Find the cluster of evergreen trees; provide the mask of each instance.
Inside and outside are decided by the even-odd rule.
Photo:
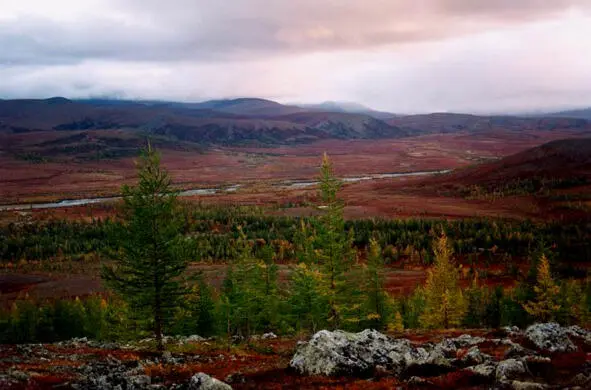
[[[341,183],[335,179],[329,158],[325,155],[322,162],[320,178],[319,217],[299,220],[289,243],[295,261],[288,275],[280,275],[276,262],[283,259],[281,252],[265,239],[254,240],[239,226],[230,245],[233,252],[221,290],[214,290],[200,274],[193,278],[188,276],[187,268],[198,246],[200,235],[187,236],[188,227],[192,224],[172,189],[169,176],[160,166],[158,155],[149,148],[139,162],[139,185],[123,188],[124,202],[121,223],[112,227],[120,247],[111,254],[117,260],[103,269],[102,276],[115,295],[123,300],[114,305],[95,298],[86,302],[52,303],[37,306],[29,302],[18,302],[0,316],[0,331],[5,342],[44,341],[42,337],[57,338],[83,335],[105,339],[121,337],[121,333],[104,329],[121,329],[123,324],[138,334],[145,330],[155,334],[158,349],[163,350],[163,334],[188,334],[238,336],[247,337],[269,331],[285,334],[315,331],[322,328],[356,330],[367,328],[395,331],[411,328],[496,327],[503,325],[525,325],[536,320],[556,320],[567,324],[588,322],[591,303],[591,284],[569,281],[558,284],[552,279],[549,260],[541,253],[526,282],[511,290],[480,286],[477,273],[469,289],[459,288],[460,270],[453,261],[454,248],[461,251],[463,247],[453,240],[454,230],[431,225],[428,256],[433,264],[425,284],[409,296],[395,298],[386,293],[384,275],[387,251],[377,234],[363,238],[367,243],[361,260],[356,241],[359,237],[354,224],[347,227],[343,215],[343,202],[337,197]],[[73,318],[71,327],[62,322],[65,314]]]

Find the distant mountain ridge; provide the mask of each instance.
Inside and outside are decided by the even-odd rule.
[[[562,111],[554,113],[547,114],[546,116],[556,116],[561,117],[578,118],[582,119],[591,120],[591,107],[588,108],[571,110]]]
[[[60,97],[46,99],[0,100],[0,151],[15,155],[36,156],[72,155],[84,158],[105,152],[107,156],[135,155],[138,146],[144,144],[146,137],[150,137],[163,148],[200,148],[215,145],[237,146],[244,145],[290,145],[329,139],[388,139],[435,133],[532,130],[547,131],[566,129],[583,132],[591,130],[589,122],[584,119],[548,116],[527,118],[506,116],[481,116],[462,114],[439,113],[423,115],[391,116],[384,120],[376,118],[378,111],[355,113],[346,111],[368,109],[360,105],[329,102],[313,107],[286,105],[265,99],[246,98],[213,100],[197,103],[95,99],[71,100]],[[34,137],[27,137],[26,133],[35,133]]]
[[[249,99],[216,100],[199,103],[189,103],[95,99],[74,101],[63,98],[52,98],[41,100],[29,99],[0,101],[0,149],[15,154],[32,153],[44,156],[59,154],[90,155],[98,151],[117,149],[116,155],[132,154],[133,147],[145,142],[146,136],[155,137],[166,147],[174,147],[175,143],[184,147],[201,147],[211,145],[261,145],[294,144],[324,139],[355,139],[398,138],[408,135],[397,127],[363,114],[315,112],[262,99]],[[51,140],[51,149],[44,143],[31,145],[15,135],[35,132],[38,139]]]
[[[352,102],[344,102],[326,101],[326,102],[315,104],[297,104],[297,106],[307,110],[330,112],[354,113],[368,115],[380,120],[391,119],[397,115],[389,112],[375,110],[360,104]]]
[[[589,129],[589,121],[585,119],[559,116],[528,117],[508,116],[482,116],[469,114],[453,113],[434,113],[427,114],[400,116],[385,121],[394,126],[399,127],[408,133],[418,135],[422,134],[445,133],[452,133],[464,131],[472,132],[479,131],[491,131],[503,129],[512,131],[525,130],[531,130],[550,131],[554,129],[579,129],[584,130]]]

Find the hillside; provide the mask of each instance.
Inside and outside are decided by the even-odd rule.
[[[306,111],[300,107],[284,105],[270,100],[255,98],[238,98],[232,99],[212,100],[200,103],[172,103],[173,105],[184,108],[197,109],[207,109],[230,114],[252,116],[277,116],[291,114]]]
[[[367,115],[344,113],[304,112],[301,108],[288,106],[262,99],[240,99],[194,103],[140,102],[100,100],[72,101],[64,98],[53,98],[44,100],[10,100],[0,101],[0,150],[14,155],[49,157],[66,154],[82,158],[93,157],[100,153],[110,156],[134,155],[147,136],[155,138],[155,143],[160,147],[185,149],[213,145],[261,145],[294,144],[324,139],[354,139],[397,138],[407,134],[396,127]]]
[[[448,133],[460,132],[464,131],[473,132],[504,130],[516,131],[523,130],[531,130],[548,131],[558,129],[578,129],[585,130],[591,128],[588,121],[584,119],[557,117],[534,117],[530,118],[507,116],[480,116],[457,113],[433,113],[431,114],[400,116],[389,119],[387,123],[401,128],[411,134]]]
[[[536,205],[536,210],[546,216],[555,214],[562,216],[568,215],[581,217],[585,215],[586,203],[591,199],[588,195],[591,182],[591,138],[577,138],[552,141],[499,160],[459,169],[450,174],[429,178],[418,183],[414,189],[420,193],[434,193],[467,199],[496,200],[512,196],[520,197],[528,203]],[[575,200],[576,204],[568,203]]]
[[[328,101],[318,104],[298,104],[298,106],[310,111],[335,112],[339,112],[363,114],[371,116],[377,119],[383,120],[390,119],[396,116],[395,114],[388,112],[374,110],[363,105],[352,102],[343,102]]]
[[[564,111],[556,113],[552,113],[547,116],[555,116],[573,118],[578,118],[587,120],[591,120],[591,108],[584,108],[586,109],[581,109]]]
[[[530,180],[536,178],[542,178],[566,181],[566,180],[587,179],[591,178],[591,137],[581,139],[574,139],[556,140],[528,150],[509,156],[497,161],[464,169],[448,176],[445,180],[459,182],[465,185],[497,185],[519,180]]]

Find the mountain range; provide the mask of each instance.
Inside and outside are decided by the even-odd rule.
[[[213,145],[285,145],[305,143],[326,139],[387,139],[437,133],[493,131],[501,130],[508,131],[531,130],[548,131],[567,129],[584,132],[591,129],[589,118],[578,112],[571,115],[567,113],[533,117],[497,116],[480,116],[464,114],[442,113],[403,116],[374,110],[360,105],[349,103],[326,102],[318,105],[285,105],[267,99],[247,98],[213,100],[197,103],[98,99],[72,100],[60,97],[47,99],[0,100],[0,152],[17,155],[50,157],[56,155],[71,155],[82,158],[99,154],[105,157],[115,157],[137,153],[137,147],[145,142],[146,137],[150,137],[157,146],[168,148],[201,148]]]

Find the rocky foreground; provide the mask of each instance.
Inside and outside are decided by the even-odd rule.
[[[305,343],[268,334],[229,349],[221,342],[196,336],[169,340],[170,352],[160,355],[148,352],[141,343],[132,345],[104,344],[86,340],[74,340],[53,344],[39,345],[0,346],[0,389],[111,389],[115,390],[146,389],[191,389],[294,388],[342,387],[363,389],[408,388],[475,389],[484,388],[509,389],[591,389],[591,332],[578,327],[561,327],[557,323],[534,324],[523,332],[515,327],[496,331],[450,332],[443,334],[425,334],[409,333],[403,338],[394,338],[372,330],[355,333],[320,331]]]

